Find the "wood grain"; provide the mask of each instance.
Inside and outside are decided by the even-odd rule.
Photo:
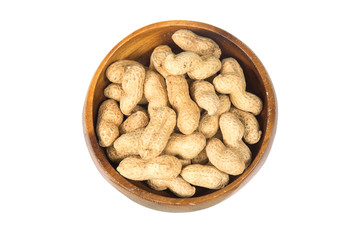
[[[151,208],[164,211],[181,212],[200,210],[214,205],[229,197],[242,187],[255,175],[264,163],[269,153],[276,132],[277,116],[277,105],[275,93],[269,75],[259,59],[246,45],[226,31],[204,23],[190,21],[176,20],[156,23],[142,28],[129,35],[116,45],[103,60],[95,73],[88,89],[83,111],[83,129],[87,145],[91,156],[97,168],[107,181],[117,189],[135,202]],[[179,53],[179,48],[172,42],[171,36],[177,29],[188,29],[200,35],[213,39],[220,47],[222,51],[221,59],[231,57],[237,59],[243,68],[247,84],[247,91],[255,94],[263,100],[264,108],[257,118],[263,135],[259,143],[249,146],[254,156],[251,164],[242,175],[230,178],[230,182],[225,188],[218,190],[211,190],[199,187],[193,198],[177,198],[168,191],[159,192],[148,187],[145,182],[138,182],[125,179],[115,170],[116,166],[110,163],[103,148],[99,146],[95,131],[95,125],[97,117],[97,110],[101,102],[106,99],[102,91],[110,83],[105,77],[105,69],[113,62],[120,59],[126,59],[137,60],[148,67],[151,52],[159,45],[166,44]]]

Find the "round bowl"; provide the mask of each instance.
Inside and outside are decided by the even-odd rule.
[[[90,84],[87,94],[83,111],[83,126],[85,138],[90,154],[97,168],[104,178],[118,190],[132,200],[147,207],[163,211],[180,212],[199,210],[212,206],[224,200],[244,186],[257,172],[264,163],[268,155],[276,132],[277,110],[276,96],[269,76],[259,58],[243,43],[228,32],[208,24],[198,22],[182,21],[168,21],[151,24],[136,31],[125,38],[115,46],[100,64]],[[260,141],[256,144],[249,146],[253,154],[253,160],[250,166],[239,176],[231,176],[229,184],[220,190],[211,190],[197,187],[197,193],[192,198],[179,198],[167,191],[156,191],[148,187],[145,182],[132,181],[124,178],[116,171],[116,166],[109,162],[104,148],[100,147],[95,132],[95,125],[97,117],[97,111],[100,104],[105,98],[102,90],[110,83],[105,77],[105,71],[112,62],[121,59],[129,59],[136,60],[147,66],[153,49],[159,45],[168,44],[175,52],[179,50],[172,41],[171,36],[177,29],[188,29],[200,35],[208,37],[217,42],[222,51],[221,59],[228,57],[232,57],[238,60],[244,71],[247,84],[247,91],[255,94],[263,100],[264,106],[261,114],[257,116],[263,134]]]

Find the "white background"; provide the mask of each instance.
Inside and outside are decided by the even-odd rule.
[[[0,239],[220,239],[360,239],[360,215],[359,98],[360,17],[356,1],[245,1],[100,1],[0,1],[0,67],[1,71],[0,100],[1,111],[0,126],[1,151],[0,160]],[[270,154],[264,166],[246,186],[227,200],[209,209],[188,213],[169,213],[152,210],[132,202],[106,182],[96,169],[86,147],[82,130],[82,108],[88,86],[97,67],[108,52],[122,39],[135,30],[151,23],[174,19],[193,20],[209,23],[232,33],[251,48],[267,68],[276,90],[279,108],[277,135]]]

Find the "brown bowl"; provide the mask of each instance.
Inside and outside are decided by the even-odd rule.
[[[138,203],[151,208],[164,211],[181,212],[203,209],[214,205],[224,200],[241,188],[254,176],[264,163],[270,150],[276,130],[277,108],[275,93],[269,76],[261,62],[247,46],[235,37],[221,29],[204,23],[180,20],[182,21],[168,21],[152,24],[142,28],[129,35],[115,46],[100,64],[90,84],[86,97],[83,114],[83,124],[85,139],[92,158],[96,166],[105,179],[126,196]],[[110,83],[105,77],[105,71],[112,62],[121,59],[129,59],[136,60],[148,67],[149,59],[153,49],[159,45],[166,44],[176,51],[176,47],[171,38],[172,34],[179,29],[188,29],[200,35],[208,37],[217,42],[222,51],[221,59],[228,57],[233,57],[238,60],[244,71],[247,84],[247,91],[254,93],[263,100],[264,107],[261,113],[257,118],[263,133],[261,140],[256,145],[249,145],[254,157],[251,164],[242,175],[230,177],[230,183],[221,190],[211,190],[203,188],[197,188],[196,194],[191,198],[178,198],[168,191],[156,191],[148,187],[145,182],[134,181],[123,178],[116,170],[117,166],[109,162],[104,148],[100,147],[95,132],[95,125],[97,117],[97,111],[100,104],[105,98],[102,90]]]

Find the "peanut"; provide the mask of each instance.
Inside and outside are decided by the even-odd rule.
[[[123,176],[128,179],[141,181],[145,180],[154,179],[169,179],[176,178],[180,173],[182,168],[181,164],[176,157],[168,155],[163,155],[147,160],[145,160],[138,157],[128,157],[122,160],[116,170]]]
[[[185,51],[189,51],[194,52],[200,55],[212,55],[216,57],[216,58],[220,58],[221,52],[221,51],[217,43],[212,40],[212,39],[200,36],[196,34],[189,30],[183,29],[176,31],[172,36],[173,41],[182,49]]]
[[[190,134],[194,132],[197,128],[199,124],[200,114],[200,110],[195,102],[190,98],[188,85],[186,79],[181,76],[169,76],[166,78],[167,84],[167,89],[169,101],[172,106],[177,112],[177,125],[181,133],[186,134]]]
[[[169,74],[174,75],[182,75],[187,73],[190,78],[197,80],[202,80],[207,78],[211,76],[217,72],[221,69],[221,63],[219,59],[213,56],[209,55],[203,56],[199,56],[198,54],[191,52],[182,52],[176,55],[172,54],[167,55],[163,64],[165,69]]]
[[[104,90],[104,95],[105,97],[113,99],[119,102],[121,97],[124,93],[120,85],[115,83],[110,83]],[[138,104],[143,105],[147,104],[148,103],[144,95],[143,95],[141,99]]]
[[[163,77],[157,73],[151,70],[146,71],[146,76],[144,86],[144,94],[146,98],[149,103],[148,108],[149,115],[151,116],[152,113],[156,108],[169,106],[169,104],[166,87],[165,81]]]
[[[228,96],[226,95],[219,95],[220,105],[216,114],[210,115],[206,112],[202,115],[200,121],[199,126],[199,130],[206,138],[210,138],[214,136],[217,132],[219,128],[219,119],[220,115],[224,113],[229,111],[231,104],[231,103]]]
[[[159,156],[166,146],[169,138],[176,124],[176,116],[175,111],[168,107],[160,107],[154,111],[150,118],[150,121],[148,125],[145,129],[140,139],[140,145],[139,149],[140,155],[143,159],[150,159]]]
[[[114,142],[113,146],[116,151],[116,156],[113,152],[114,155],[111,156],[113,156],[117,159],[122,159],[129,156],[135,155],[139,155],[139,140],[142,135],[144,131],[144,128],[140,129],[138,129],[134,131],[123,134],[118,138]]]
[[[194,100],[198,105],[200,107],[206,110],[209,115],[213,115],[216,113],[220,106],[220,102],[219,98],[215,92],[215,88],[214,87],[210,82],[197,80],[191,84],[190,91],[191,95]]]
[[[212,166],[196,164],[192,164],[188,166],[187,166],[182,170],[180,174],[183,178],[184,180],[193,185],[207,188],[212,189],[220,189],[224,187],[229,181],[229,175],[220,171],[216,168]]]
[[[213,138],[208,141],[206,148],[206,152],[210,163],[215,166],[219,170],[231,175],[238,175],[242,173],[245,169],[245,162],[240,160],[241,156],[240,152],[235,149],[226,147],[218,138]]]
[[[139,106],[136,106],[133,110],[131,115],[121,124],[119,128],[120,134],[122,134],[130,132],[140,128],[143,128],[147,126],[149,122],[149,117],[145,109]]]
[[[122,79],[122,84],[121,86],[123,90],[123,94],[120,99],[120,108],[122,112],[126,115],[130,115],[135,106],[139,103],[143,96],[143,92],[145,76],[145,68],[141,65],[133,65],[129,66],[126,72]]]
[[[245,164],[248,164],[251,159],[251,152],[247,145],[242,141],[242,140],[244,133],[244,129],[245,131],[244,125],[240,120],[234,113],[229,112],[222,114],[219,121],[220,128],[223,136],[223,141],[227,147],[235,148],[240,154],[241,155],[239,159],[240,160],[245,162]]]
[[[222,60],[221,74],[214,78],[213,83],[216,89],[219,93],[228,94],[230,95],[230,99],[233,105],[237,108],[244,111],[250,112],[256,115],[260,114],[263,106],[261,99],[255,95],[246,91],[246,84],[244,75],[243,71],[241,67],[235,59],[231,58],[227,58]]]
[[[164,151],[165,154],[176,155],[184,159],[191,159],[197,156],[205,147],[206,143],[206,139],[203,134],[199,133],[200,132],[196,132],[188,135],[179,134],[174,132],[171,136]]]
[[[100,106],[98,112],[98,116],[97,125],[96,129],[99,140],[99,145],[103,147],[109,147],[115,140],[119,135],[119,131],[118,126],[122,123],[123,119],[123,115],[120,110],[116,101],[111,99],[104,101]]]
[[[150,70],[154,70],[156,69],[165,79],[169,74],[164,67],[164,62],[167,56],[173,53],[170,47],[166,45],[161,45],[157,47],[153,50],[153,51],[150,58],[150,64],[149,68]]]
[[[231,106],[230,112],[234,113],[241,121],[244,125],[245,126],[244,139],[248,144],[253,144],[257,143],[260,139],[262,134],[262,131],[258,129],[260,129],[259,124],[257,120],[253,114],[239,110],[239,109],[232,107]]]
[[[152,188],[159,191],[166,190],[167,188],[177,196],[180,197],[190,197],[194,195],[196,190],[196,188],[192,186],[187,182],[180,176],[177,177],[173,179],[171,179],[165,180],[167,179],[151,179],[147,181],[148,185]]]
[[[115,83],[111,83],[104,89],[104,93],[105,97],[116,100],[116,101],[120,101],[121,96],[123,95],[123,91],[120,85]]]
[[[106,73],[106,76],[109,80],[110,81],[114,83],[121,84],[123,80],[123,79],[127,77],[128,74],[133,75],[134,67],[135,69],[139,68],[143,68],[143,66],[139,63],[135,61],[131,60],[118,60],[110,65],[107,69],[105,75]]]
[[[206,164],[208,161],[208,159],[205,148],[197,155],[197,156],[192,159],[191,158],[191,163],[194,164]]]

